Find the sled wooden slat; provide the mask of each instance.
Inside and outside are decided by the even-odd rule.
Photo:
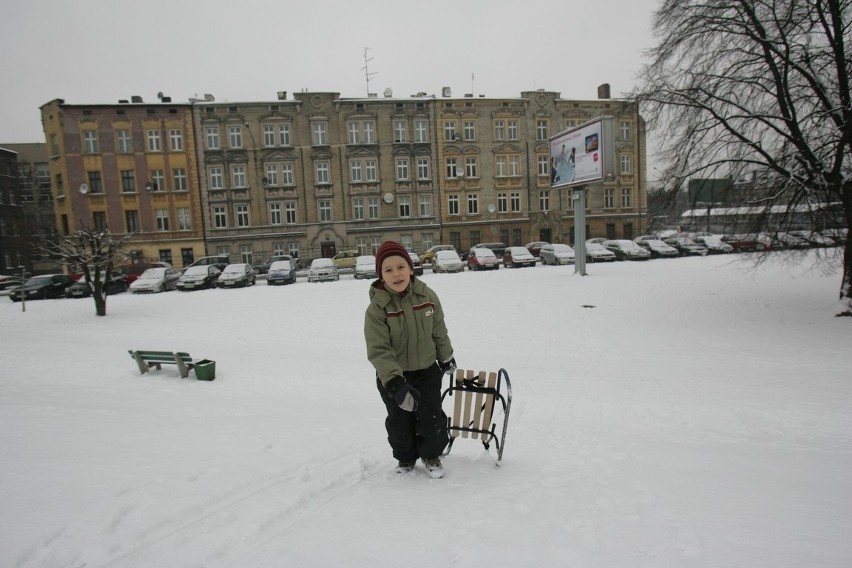
[[[490,446],[490,442],[494,441],[497,448],[498,459],[497,464],[501,464],[511,399],[511,384],[507,373],[504,368],[496,372],[459,369],[449,379],[449,385],[442,395],[442,401],[448,396],[454,397],[452,416],[447,419],[450,442],[443,455],[448,455],[457,437],[480,439],[487,450]],[[502,411],[502,434],[498,437],[496,430],[496,423],[491,423],[498,402]]]

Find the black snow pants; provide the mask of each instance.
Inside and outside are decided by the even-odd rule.
[[[401,409],[377,378],[377,386],[388,413],[385,424],[394,459],[404,462],[413,462],[420,458],[429,459],[439,457],[448,443],[447,418],[441,406],[441,389],[443,376],[438,365],[434,364],[428,368],[404,373],[405,380],[420,392],[418,409],[414,412],[408,412]]]

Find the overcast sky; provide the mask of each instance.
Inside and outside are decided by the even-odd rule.
[[[308,2],[288,0],[75,0],[30,0],[4,3],[0,28],[0,67],[0,142],[44,142],[38,107],[57,97],[71,104],[109,103],[139,95],[148,103],[161,91],[178,103],[210,92],[219,101],[275,100],[277,91],[334,91],[347,98],[367,95],[364,49],[368,48],[369,90],[380,95],[389,87],[397,98],[421,92],[440,95],[442,87],[451,87],[453,97],[473,92],[491,97],[518,97],[522,91],[544,89],[561,92],[563,98],[594,99],[598,85],[610,82],[613,98],[633,89],[643,60],[643,50],[652,46],[651,17],[660,0],[334,0]]]

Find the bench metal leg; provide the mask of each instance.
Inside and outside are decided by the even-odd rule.
[[[180,373],[181,378],[187,378],[189,374],[190,369],[177,353],[173,353],[175,361]]]
[[[141,374],[147,373],[149,368],[147,364],[141,356],[139,351],[134,351],[133,354],[134,360],[136,361]]]

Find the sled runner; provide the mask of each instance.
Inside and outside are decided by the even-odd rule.
[[[493,439],[497,450],[497,465],[501,465],[512,395],[510,379],[506,370],[501,368],[498,372],[492,372],[457,369],[455,376],[449,378],[449,385],[442,395],[442,402],[447,396],[454,397],[453,412],[448,418],[448,426],[450,437],[449,444],[443,455],[449,454],[457,437],[480,439],[487,451]],[[498,436],[496,429],[496,422],[492,422],[498,401],[502,408],[502,433]]]

